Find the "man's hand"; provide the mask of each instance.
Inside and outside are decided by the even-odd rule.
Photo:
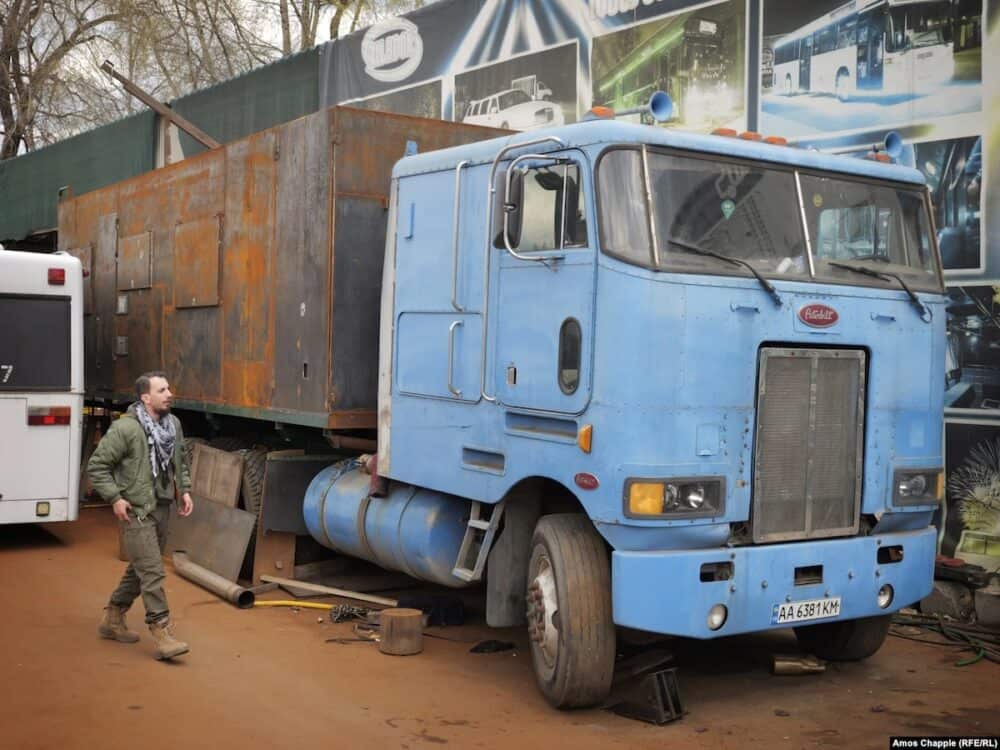
[[[184,517],[189,516],[193,511],[193,500],[189,492],[184,492],[181,498],[181,506],[178,512],[179,516]]]
[[[128,511],[130,507],[130,503],[122,497],[112,503],[112,506],[114,514],[120,521],[128,521]]]

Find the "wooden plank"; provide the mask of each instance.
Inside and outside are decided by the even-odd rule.
[[[236,508],[240,493],[244,458],[240,454],[216,449],[201,443],[196,443],[193,452],[191,470],[192,492],[213,501],[232,508]]]

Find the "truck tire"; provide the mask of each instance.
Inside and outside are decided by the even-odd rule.
[[[267,450],[260,448],[239,450],[244,460],[241,487],[241,497],[244,509],[256,516],[260,514]]]
[[[794,631],[800,646],[822,659],[830,661],[855,661],[867,658],[877,652],[886,639],[891,622],[891,614],[873,617],[796,627]]]
[[[230,452],[248,448],[247,442],[240,438],[228,436],[221,436],[210,439],[209,446],[218,450]]]
[[[606,547],[588,519],[580,514],[555,514],[541,517],[534,530],[527,582],[527,614],[532,660],[537,683],[550,704],[557,708],[585,707],[601,703],[609,693],[613,675],[616,650],[615,629],[612,617],[610,567]]]

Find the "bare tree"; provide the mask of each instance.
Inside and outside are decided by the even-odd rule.
[[[36,144],[36,122],[42,105],[51,102],[52,87],[68,57],[76,50],[97,39],[126,12],[124,3],[95,0],[0,0],[0,19],[2,26],[0,33],[0,121],[3,129],[0,144],[0,159],[9,158],[21,151],[33,149]]]
[[[321,24],[327,24],[333,39],[386,17],[410,11],[425,4],[425,0],[0,0],[0,158],[7,158],[134,113],[142,108],[97,70],[105,58],[111,59],[118,69],[159,99],[170,100],[241,74],[282,56],[315,47]],[[277,30],[276,20],[280,26],[280,42],[270,30]]]

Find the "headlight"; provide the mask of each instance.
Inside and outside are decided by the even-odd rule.
[[[695,477],[694,478],[648,479],[631,478],[626,480],[624,501],[626,516],[631,517],[682,516],[687,517],[719,516],[724,507],[724,477]]]
[[[931,505],[940,503],[943,496],[943,471],[939,469],[929,470],[897,470],[894,475],[893,484],[894,488],[893,505],[898,507],[903,506]]]

